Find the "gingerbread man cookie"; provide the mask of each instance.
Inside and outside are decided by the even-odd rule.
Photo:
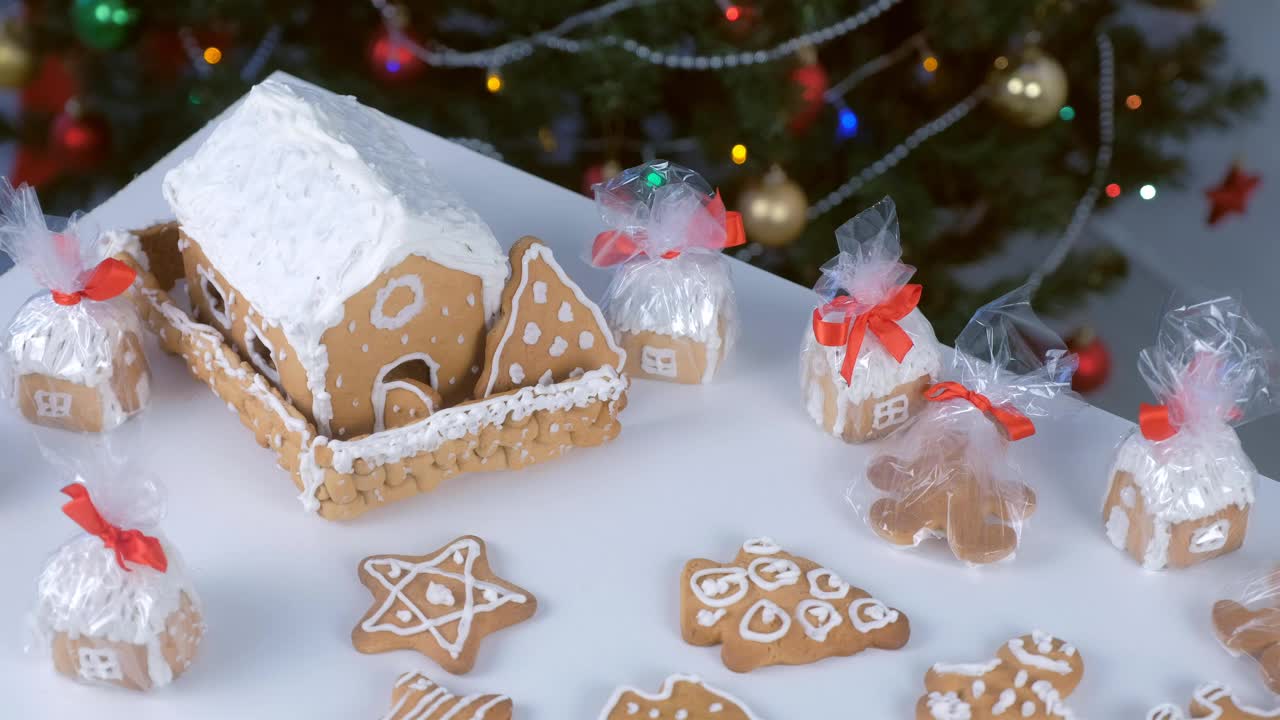
[[[359,578],[374,596],[374,603],[352,632],[353,646],[362,653],[379,653],[399,649],[414,649],[436,661],[448,672],[458,674],[469,672],[474,665],[480,641],[487,635],[530,618],[536,611],[536,600],[531,593],[498,577],[489,568],[484,541],[474,536],[464,536],[433,553],[421,556],[377,555],[365,558],[359,565]]]
[[[945,538],[956,558],[975,564],[996,562],[1011,555],[1017,547],[1022,522],[1034,513],[1037,499],[1031,488],[1024,483],[982,476],[966,457],[968,440],[960,434],[947,433],[931,441],[920,456],[910,461],[887,455],[874,458],[867,469],[868,481],[883,495],[870,506],[869,523],[878,535],[896,545],[915,546],[930,538]]]
[[[786,553],[769,538],[748,540],[730,565],[704,559],[693,559],[685,565],[681,583],[681,628],[685,642],[700,646],[722,645],[721,655],[725,666],[738,673],[774,664],[808,664],[828,657],[852,655],[868,648],[899,649],[907,642],[910,632],[908,617],[842,580],[836,573],[805,558]]]
[[[1216,635],[1225,648],[1233,654],[1245,654],[1259,661],[1267,687],[1280,694],[1280,608],[1268,606],[1253,610],[1233,600],[1221,600],[1214,605],[1212,615]]]
[[[916,720],[1006,720],[1012,718],[1047,720],[1075,717],[1063,702],[1076,688],[1084,672],[1083,660],[1072,645],[1037,630],[1028,635],[1013,639],[1000,648],[996,658],[986,662],[959,664],[934,664],[925,677],[926,694],[917,703]]]
[[[1264,710],[1243,704],[1236,700],[1231,690],[1219,683],[1208,683],[1199,687],[1194,693],[1189,715],[1183,713],[1179,707],[1167,704],[1156,707],[1148,713],[1147,720],[1268,720],[1280,718],[1280,706],[1270,710]]]
[[[695,676],[673,675],[666,679],[660,692],[651,694],[629,687],[619,688],[608,701],[598,720],[666,719],[681,720],[758,720],[742,702],[723,692],[708,686]]]
[[[435,683],[421,672],[406,672],[399,677],[392,692],[392,707],[381,720],[513,720],[513,702],[504,695],[491,694],[456,696]]]

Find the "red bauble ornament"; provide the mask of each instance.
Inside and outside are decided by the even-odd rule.
[[[110,127],[102,116],[92,113],[76,113],[65,111],[54,119],[51,128],[50,144],[56,157],[69,169],[83,171],[95,170],[107,159],[110,149]]]
[[[421,75],[427,68],[426,64],[415,54],[413,46],[422,46],[417,36],[407,29],[394,32],[383,26],[374,36],[369,49],[369,58],[372,70],[376,77],[385,82],[391,83],[408,81]]]
[[[1234,163],[1220,184],[1205,191],[1206,197],[1210,200],[1211,206],[1207,221],[1210,226],[1216,225],[1230,214],[1244,214],[1252,195],[1261,183],[1261,175],[1248,173],[1238,163]]]
[[[824,67],[815,61],[795,68],[791,74],[791,80],[800,87],[800,103],[788,122],[788,128],[794,133],[803,133],[810,127],[820,114],[825,104],[825,94],[829,87],[828,75]]]
[[[1066,341],[1068,349],[1077,355],[1078,367],[1072,379],[1072,389],[1080,393],[1087,393],[1097,390],[1108,381],[1111,371],[1111,358],[1109,349],[1092,328],[1084,327],[1072,333]]]

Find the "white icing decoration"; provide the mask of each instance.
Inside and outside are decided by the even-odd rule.
[[[469,293],[466,297],[466,301],[468,305],[474,307],[476,300],[474,293]]]
[[[766,537],[760,537],[747,540],[742,546],[742,550],[750,554],[761,555],[772,555],[780,552],[781,548],[772,538]]]
[[[1208,716],[1203,720],[1215,720],[1222,713],[1221,702],[1225,699],[1231,699],[1240,711],[1261,718],[1280,718],[1280,709],[1268,711],[1242,703],[1234,697],[1231,691],[1220,683],[1206,683],[1195,690],[1193,697],[1198,703],[1214,710],[1216,714]]]
[[[554,383],[554,378],[551,370],[547,368],[538,380],[538,384],[545,386]]]
[[[389,374],[405,363],[421,361],[429,367],[429,383],[433,388],[438,386],[437,372],[440,366],[426,353],[415,352],[402,356],[394,361],[383,366],[376,376],[372,391],[372,403],[374,412],[375,432],[383,432],[386,428],[385,407],[387,395],[393,390],[404,390],[419,398],[429,413],[436,411],[433,400],[414,384],[399,379],[388,382],[386,379]]]
[[[541,331],[537,323],[533,322],[528,322],[525,326],[522,338],[525,344],[531,345],[536,344],[541,336]]]
[[[509,369],[509,376],[512,382],[518,385],[523,383],[525,376],[523,368],[519,363],[513,363]]]
[[[1020,688],[1026,685],[1029,678],[1027,671],[1024,669],[1020,669],[1015,676],[1014,683],[1015,687]]]
[[[256,369],[275,384],[279,385],[281,380],[279,372],[271,356],[276,349],[267,338],[252,322],[246,321],[246,329],[243,340],[251,362]],[[255,341],[261,342],[266,349],[268,354],[264,358],[255,348]]]
[[[898,611],[889,609],[876,598],[859,598],[849,605],[848,614],[855,629],[864,634],[886,627],[897,622],[900,617]]]
[[[434,605],[445,606],[453,606],[456,601],[453,593],[445,586],[433,581],[429,583],[426,594],[426,598],[428,602]]]
[[[533,299],[536,304],[545,304],[547,301],[547,295],[548,285],[543,281],[534,281],[532,288]]]
[[[806,598],[797,604],[795,610],[796,619],[808,637],[818,642],[824,642],[831,630],[840,625],[843,621],[841,614],[831,603],[821,600]]]
[[[235,299],[235,294],[227,295],[222,286],[215,278],[210,270],[204,266],[197,264],[196,269],[201,289],[207,300],[207,306],[214,320],[225,329],[229,330],[233,324],[230,318],[231,307]],[[216,306],[221,305],[221,310]],[[214,302],[215,297],[218,302]]]
[[[874,405],[872,427],[875,431],[901,424],[908,419],[909,401],[905,394],[899,394]]]
[[[80,678],[92,682],[105,682],[122,680],[123,676],[116,651],[110,648],[101,648],[79,647],[78,652],[77,672]]]
[[[417,700],[417,704],[410,708],[405,707],[406,702],[413,696],[408,693],[403,694],[394,706],[383,716],[383,720],[417,720],[436,717],[434,713],[446,704],[452,702],[456,703],[437,720],[484,720],[488,711],[501,704],[509,702],[509,697],[502,695],[471,695],[459,697],[447,691],[418,672],[404,673],[396,682],[396,688],[408,684],[410,688],[423,693]]]
[[[1048,638],[1048,643],[1049,650],[1043,650],[1040,655],[1028,651],[1022,638],[1016,638],[1008,642],[1007,647],[1010,652],[1019,663],[1025,666],[1059,674],[1066,675],[1072,672],[1071,666],[1068,662],[1047,657],[1043,653],[1051,652],[1053,641],[1051,636],[1033,634],[1033,641],[1038,648],[1046,646],[1042,638]]]
[[[935,692],[930,692],[926,701],[932,720],[971,720],[972,716],[970,705],[964,701],[954,692],[941,693]]]
[[[674,675],[667,677],[658,693],[648,693],[632,687],[624,686],[617,688],[605,704],[596,720],[606,720],[623,702],[622,697],[632,694],[648,704],[660,704],[672,699],[678,684],[684,683],[699,686],[707,692],[737,706],[746,720],[761,720],[752,713],[743,702],[723,691],[708,685],[699,678],[691,675]],[[725,707],[721,701],[709,703],[707,711],[711,713],[721,713]],[[635,715],[639,710],[639,705],[629,700],[624,706],[628,715]]]
[[[559,309],[557,315],[557,319],[561,322],[568,323],[573,321],[574,317],[570,304],[566,301],[563,301]]]
[[[721,607],[713,611],[705,609],[699,610],[696,617],[697,623],[703,627],[712,627],[721,619],[726,615],[726,610]]]
[[[1106,525],[1106,536],[1113,546],[1121,550],[1126,549],[1129,530],[1129,516],[1121,506],[1112,506]]]
[[[548,350],[548,354],[552,357],[561,357],[568,348],[568,343],[562,337],[557,335],[554,339]]]
[[[826,568],[817,568],[808,572],[806,576],[809,583],[809,594],[816,598],[831,600],[846,598],[850,591],[850,585],[844,581],[832,571]],[[827,579],[824,588],[823,578]]]
[[[699,602],[712,608],[726,608],[738,602],[746,595],[749,588],[749,582],[746,571],[738,566],[708,568],[695,572],[690,579],[690,588]]]
[[[791,618],[782,608],[768,598],[763,598],[756,601],[743,616],[739,626],[739,634],[745,640],[760,643],[772,643],[784,637],[791,627]],[[751,629],[750,624],[759,614],[761,623],[767,627],[775,625],[779,626],[773,630],[762,632]]]
[[[662,348],[644,345],[641,350],[641,362],[640,367],[642,372],[660,377],[675,378],[679,374],[677,358],[674,349],[668,348]]]
[[[952,664],[936,663],[933,667],[934,672],[938,674],[950,674],[974,677],[982,677],[993,671],[1001,665],[1002,661],[997,659],[982,663],[960,663]]]
[[[580,332],[578,342],[580,349],[587,350],[591,349],[594,345],[595,340],[594,338],[594,334],[589,331],[583,330],[585,331]]]
[[[997,701],[991,708],[993,714],[998,715],[1012,707],[1017,700],[1016,692],[1012,689],[1006,688],[1000,694]]]
[[[374,327],[385,330],[401,329],[420,313],[426,302],[425,291],[420,277],[413,274],[407,274],[392,279],[378,290],[371,313],[370,322]],[[385,304],[398,288],[406,288],[412,295],[412,300],[391,317],[384,315]]]
[[[750,578],[757,586],[766,591],[773,591],[785,586],[796,584],[799,580],[801,570],[796,563],[788,559],[765,557],[761,557],[752,561],[748,568],[748,574]],[[773,579],[766,579],[765,574],[771,575]]]
[[[971,686],[971,693],[973,697],[978,698],[985,694],[986,686],[985,681],[981,679],[975,679]]]
[[[491,612],[508,603],[524,604],[527,600],[525,596],[501,586],[476,579],[472,570],[481,553],[479,543],[469,537],[455,542],[432,558],[416,563],[394,558],[372,558],[364,562],[364,571],[388,591],[382,605],[360,624],[365,632],[388,632],[400,636],[409,636],[429,632],[440,646],[456,660],[469,639],[472,624],[477,613]],[[421,574],[462,583],[462,606],[455,611],[429,618],[413,599],[404,594],[404,587]],[[407,626],[383,621],[386,615],[397,603],[405,606],[418,621]],[[476,604],[474,589],[493,591],[493,599]],[[440,567],[447,559],[463,566],[461,571],[445,570]],[[449,639],[441,629],[454,628],[454,637]]]
[[[1189,552],[1199,554],[1213,552],[1219,550],[1226,546],[1231,526],[1230,520],[1223,518],[1213,523],[1196,529],[1189,542]]]
[[[1136,493],[1133,487],[1127,485],[1121,490],[1120,494],[1121,502],[1127,507],[1134,508],[1136,503]]]

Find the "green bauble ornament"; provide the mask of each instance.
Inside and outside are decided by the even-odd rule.
[[[130,38],[138,23],[141,11],[127,0],[72,0],[71,11],[72,24],[79,40],[86,45],[97,49],[108,50],[119,48]]]

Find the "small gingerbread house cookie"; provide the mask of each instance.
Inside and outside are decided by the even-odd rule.
[[[907,284],[915,269],[902,263],[895,204],[887,198],[855,217],[836,231],[841,253],[823,266],[823,276],[814,289],[820,299],[801,349],[801,382],[805,406],[810,416],[822,429],[849,442],[863,442],[887,436],[924,407],[923,393],[941,369],[941,351],[931,324],[917,308],[921,286]]]
[[[5,181],[0,187],[0,249],[10,254],[18,265],[27,268],[46,289],[23,305],[0,337],[1,395],[9,396],[25,418],[34,424],[82,432],[100,432],[113,429],[146,406],[150,393],[150,373],[141,342],[141,325],[131,303],[119,296],[130,288],[136,276],[131,268],[115,259],[102,260],[105,247],[99,243],[96,231],[76,221],[45,220],[34,191],[25,185],[15,191]],[[51,230],[48,221],[55,222],[59,230]]]
[[[1108,540],[1150,570],[1186,567],[1237,550],[1244,540],[1258,476],[1256,468],[1244,451],[1233,427],[1274,411],[1280,394],[1271,375],[1275,354],[1265,333],[1249,319],[1240,301],[1225,297],[1172,309],[1163,317],[1156,345],[1143,350],[1138,361],[1141,372],[1160,404],[1142,406],[1139,426],[1124,438],[1117,450],[1108,475],[1110,487],[1104,499],[1103,520]]]
[[[627,170],[616,177],[593,187],[602,219],[611,229],[599,234],[593,244],[591,261],[598,267],[618,266],[601,306],[628,358],[627,372],[636,377],[693,384],[711,382],[734,343],[739,323],[728,261],[720,250],[745,243],[739,214],[726,211],[719,195],[697,173],[669,161],[655,161]]]
[[[103,536],[128,530],[108,526],[90,502],[82,486],[72,485],[63,491],[74,498],[63,510],[90,532],[64,545],[46,564],[37,583],[37,603],[29,619],[32,650],[50,654],[56,671],[85,683],[111,685],[143,691],[167,685],[189,668],[205,630],[198,598],[174,549],[161,539],[143,534],[109,548]],[[132,549],[146,546],[148,566],[142,557],[127,557],[126,544]]]

